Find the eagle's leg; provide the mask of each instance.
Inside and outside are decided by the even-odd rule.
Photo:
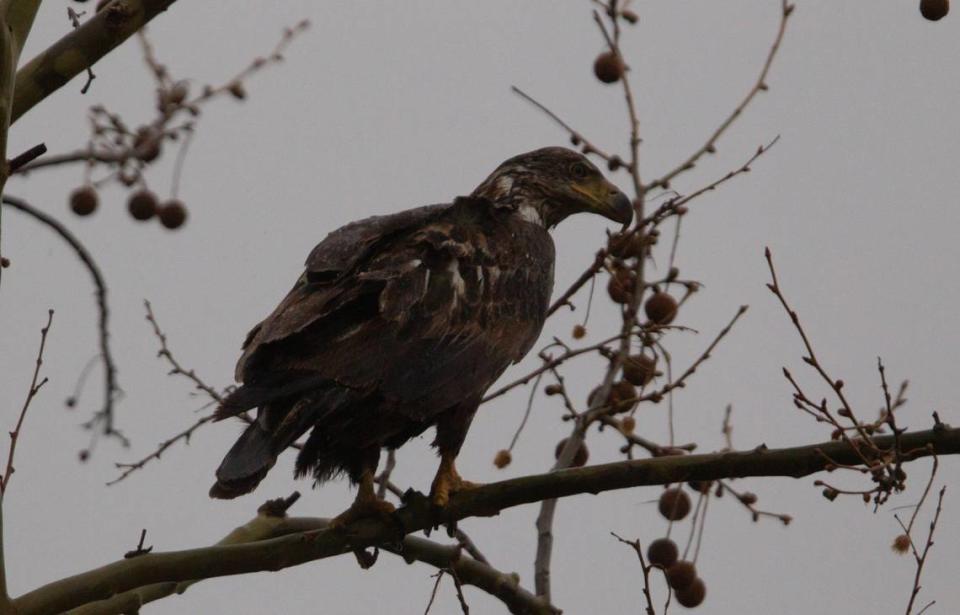
[[[455,466],[456,453],[442,453],[440,465],[432,484],[431,491],[431,498],[434,504],[440,507],[445,507],[449,501],[450,496],[457,492],[477,487],[479,484],[464,480],[459,474]]]
[[[333,519],[330,524],[331,528],[342,527],[361,519],[377,518],[388,519],[395,511],[395,507],[390,503],[378,497],[375,491],[375,468],[365,467],[361,472],[358,482],[358,490],[354,501],[348,509]]]
[[[439,467],[431,487],[431,500],[436,506],[445,507],[449,501],[450,496],[454,493],[479,486],[479,484],[464,480],[457,471],[455,461],[459,452],[476,409],[476,404],[466,404],[441,416],[437,423],[435,443],[441,458]]]

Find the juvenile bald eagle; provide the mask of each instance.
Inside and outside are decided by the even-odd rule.
[[[252,491],[273,465],[279,454],[310,430],[296,461],[296,476],[312,475],[318,484],[344,471],[359,486],[356,501],[340,520],[391,508],[374,496],[373,480],[382,448],[394,449],[434,425],[441,462],[430,492],[436,505],[445,506],[451,493],[469,486],[457,473],[454,462],[482,396],[507,367],[527,354],[541,332],[553,285],[554,245],[547,231],[572,213],[593,212],[624,224],[632,220],[632,203],[583,156],[565,148],[549,147],[522,154],[504,162],[467,197],[456,198],[453,203],[428,206],[351,223],[331,233],[308,256],[305,271],[278,307],[248,334],[235,373],[242,385],[226,398],[216,413],[219,420],[258,407],[257,417],[228,452],[217,471],[211,497],[232,498]]]

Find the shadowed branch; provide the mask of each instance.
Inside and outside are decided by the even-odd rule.
[[[747,451],[633,460],[527,476],[490,484],[455,494],[443,511],[437,511],[423,495],[409,493],[404,507],[397,512],[393,523],[371,520],[359,521],[339,530],[308,531],[246,544],[219,546],[164,553],[153,553],[117,562],[55,582],[18,597],[14,602],[21,615],[61,612],[149,584],[184,581],[269,570],[273,571],[375,545],[386,546],[397,543],[399,527],[407,534],[470,517],[496,515],[503,509],[553,498],[693,480],[711,480],[757,476],[802,477],[823,470],[828,464],[827,457],[841,463],[857,464],[861,462],[856,450],[843,441],[833,441],[799,447],[770,450],[763,446]],[[899,442],[910,458],[960,453],[960,430],[939,423],[934,429],[902,434]],[[896,443],[893,435],[873,438],[874,445],[887,449]]]

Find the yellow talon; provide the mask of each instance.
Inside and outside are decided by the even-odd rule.
[[[479,484],[464,480],[458,473],[455,466],[455,456],[451,454],[442,454],[438,470],[431,487],[431,501],[438,507],[446,507],[449,502],[450,496],[458,492],[478,487]]]
[[[377,518],[386,519],[395,512],[396,508],[391,503],[377,497],[374,488],[374,477],[373,470],[363,472],[361,477],[356,498],[349,508],[331,521],[329,528],[341,528],[361,519]]]

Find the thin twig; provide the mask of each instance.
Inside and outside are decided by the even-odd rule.
[[[780,135],[778,135],[765,145],[760,145],[747,161],[742,165],[719,178],[687,195],[669,199],[642,221],[641,226],[656,225],[672,214],[676,214],[683,211],[681,208],[697,198],[708,192],[714,191],[722,185],[740,175],[751,172],[754,162],[767,152],[779,141]]]
[[[193,383],[197,389],[202,391],[214,401],[218,404],[222,402],[222,398],[221,394],[202,380],[193,369],[185,369],[173,355],[169,349],[166,336],[163,332],[158,323],[153,312],[151,303],[147,300],[144,300],[144,305],[146,312],[146,320],[150,323],[154,333],[158,340],[161,346],[160,350],[157,352],[157,356],[167,361],[171,367],[170,375],[181,375],[185,377]]]
[[[47,148],[44,142],[32,147],[11,159],[8,164],[7,172],[11,175],[24,166],[30,163],[47,152]]]
[[[537,374],[537,376],[532,387],[531,388],[525,410],[520,423],[515,431],[507,450],[512,451],[518,440],[521,433],[526,425],[532,410],[533,404],[543,373]]]
[[[118,462],[114,464],[117,469],[122,471],[121,475],[106,483],[107,486],[111,486],[123,480],[136,471],[141,469],[149,462],[155,459],[159,460],[162,454],[169,448],[176,443],[181,440],[188,444],[193,433],[199,428],[205,424],[211,422],[215,417],[214,413],[204,416],[187,428],[164,441],[160,443],[157,449],[148,455],[135,462],[127,463],[122,463]]]
[[[584,135],[573,128],[547,107],[516,86],[511,86],[512,91],[544,113],[565,130],[570,135],[572,143],[581,146],[582,151],[586,154],[594,154],[608,162],[614,159],[621,160],[619,156],[607,153],[587,139]]]
[[[462,584],[456,571],[452,568],[448,570],[448,572],[453,580],[457,596],[463,615],[469,615],[469,607],[465,599],[463,592]]]
[[[667,188],[673,179],[680,174],[693,168],[698,160],[706,153],[716,153],[716,142],[743,112],[759,92],[768,90],[766,79],[784,36],[788,19],[794,10],[794,5],[789,4],[787,0],[782,0],[781,9],[781,16],[776,36],[757,79],[742,101],[734,109],[730,114],[711,135],[704,144],[682,163],[645,187],[646,191],[658,187]]]
[[[3,476],[0,480],[0,497],[5,493],[14,472],[14,457],[22,426],[31,403],[43,385],[49,380],[45,377],[38,381],[40,369],[43,363],[43,355],[49,330],[52,324],[54,311],[50,308],[46,325],[41,330],[41,338],[35,362],[33,374],[26,398],[22,407],[16,424],[13,430],[9,432],[10,440],[10,445],[5,470]]]
[[[437,595],[439,587],[442,577],[444,573],[444,569],[440,569],[436,574],[430,575],[436,579],[431,592],[430,597],[424,612],[424,615],[428,615]]]
[[[81,24],[79,18],[85,14],[85,12],[77,12],[71,7],[67,7],[68,17],[71,22],[74,29],[80,28]],[[89,65],[86,67],[87,79],[84,85],[81,89],[81,94],[86,94],[91,86],[93,81],[96,77]]]
[[[752,521],[757,522],[762,517],[768,517],[777,519],[786,526],[790,524],[794,519],[791,515],[783,513],[777,513],[759,509],[754,505],[757,499],[755,494],[748,492],[741,492],[735,489],[726,480],[719,480],[718,484],[721,490],[729,493],[751,513]]]
[[[627,540],[612,532],[610,534],[620,542],[629,546],[634,550],[640,562],[643,576],[644,583],[643,592],[646,604],[645,612],[649,615],[655,615],[655,610],[653,606],[653,602],[650,589],[649,574],[651,566],[646,563],[640,543],[639,539],[632,541]]]
[[[103,435],[117,438],[125,446],[129,446],[129,441],[114,426],[114,401],[119,389],[116,379],[116,368],[113,360],[109,342],[107,288],[99,268],[83,244],[62,224],[55,218],[32,206],[20,198],[4,195],[2,203],[30,216],[52,229],[70,246],[87,269],[93,280],[99,315],[98,323],[100,356],[104,369],[104,401],[101,410],[96,412],[91,420],[83,425],[88,428],[92,428],[99,424],[103,424]]]
[[[146,313],[145,319],[150,323],[154,334],[160,344],[157,356],[165,360],[170,366],[170,375],[178,375],[183,376],[193,383],[196,388],[204,393],[215,403],[219,404],[222,400],[222,395],[215,389],[198,376],[194,369],[186,369],[174,356],[167,343],[167,338],[160,326],[153,311],[151,303],[147,300],[143,300]],[[183,430],[160,443],[154,451],[135,462],[123,463],[115,463],[115,467],[122,472],[119,476],[105,484],[113,485],[123,480],[136,471],[141,469],[152,460],[159,460],[165,451],[181,440],[188,444],[194,432],[204,425],[214,420],[215,414],[209,414],[202,417]],[[253,420],[244,413],[237,417],[249,424]],[[300,448],[300,444],[294,443],[292,448]]]
[[[917,566],[910,598],[905,614],[910,615],[916,598],[921,588],[920,582],[923,568],[927,558],[930,548],[934,545],[933,537],[942,509],[942,504],[946,488],[945,484],[939,491],[937,507],[933,519],[930,524],[927,539],[922,552],[917,558]],[[926,605],[923,610],[925,610],[931,605]]]
[[[503,386],[488,394],[482,399],[481,403],[485,403],[506,393],[512,389],[526,384],[541,374],[554,368],[577,356],[587,353],[594,352],[606,347],[606,345],[621,339],[624,335],[620,334],[606,339],[598,343],[581,348],[568,350],[556,358],[545,361],[540,367],[521,377]]]

